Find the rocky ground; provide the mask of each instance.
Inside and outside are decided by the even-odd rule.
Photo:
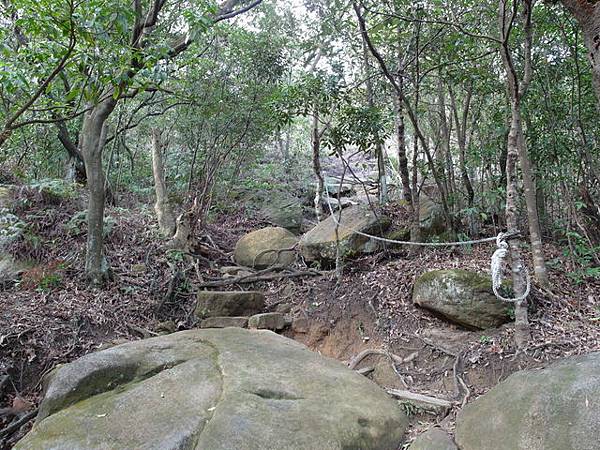
[[[243,281],[218,287],[222,290],[256,289],[266,294],[266,310],[285,312],[289,325],[281,332],[323,355],[345,362],[386,389],[404,390],[453,401],[450,411],[407,403],[401,405],[412,419],[408,440],[436,423],[453,434],[456,414],[462,405],[475,399],[518,370],[547,366],[549,361],[600,350],[600,335],[598,301],[600,282],[589,280],[577,284],[568,276],[569,264],[556,246],[547,245],[553,291],[540,290],[534,285],[530,299],[531,342],[525,350],[517,353],[513,341],[513,328],[510,323],[491,329],[475,331],[462,328],[414,305],[412,298],[413,283],[421,274],[436,269],[462,269],[487,272],[493,244],[410,253],[404,248],[387,248],[369,255],[357,256],[345,262],[340,280],[333,271],[322,267],[315,273],[252,283]],[[19,418],[35,411],[41,398],[42,377],[54,367],[101,348],[164,333],[195,328],[200,323],[196,315],[196,291],[204,285],[225,280],[223,267],[232,266],[235,243],[247,232],[273,224],[268,215],[234,208],[225,214],[215,216],[201,238],[196,257],[191,261],[163,249],[150,208],[140,208],[134,199],[106,212],[112,218],[107,235],[107,253],[114,271],[114,281],[101,291],[88,289],[81,271],[85,237],[85,225],[72,220],[83,209],[81,194],[51,201],[38,193],[24,193],[29,200],[18,212],[28,225],[28,238],[21,241],[15,252],[23,259],[33,259],[39,263],[25,270],[18,285],[7,284],[0,293],[0,406],[19,409]],[[30,427],[6,431],[14,416],[8,414],[0,419],[0,448],[10,448]],[[289,273],[311,270],[299,256]],[[401,228],[403,216],[391,214],[397,228]]]

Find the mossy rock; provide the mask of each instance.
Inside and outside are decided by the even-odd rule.
[[[484,395],[466,406],[457,416],[456,441],[461,450],[596,450],[600,448],[600,351],[582,356],[567,358],[542,370],[531,370],[516,372]]]
[[[303,221],[303,207],[301,203],[301,200],[293,198],[277,198],[276,200],[270,201],[261,208],[261,214],[271,223],[279,227],[281,227],[296,233],[300,231]]]
[[[273,449],[284,450],[390,450],[398,448],[409,421],[396,402],[374,383],[338,362],[310,351],[301,344],[268,331],[252,331],[236,328],[185,331],[120,345],[82,357],[55,370],[50,378],[34,428],[16,445],[15,450],[63,449],[67,450],[129,450],[146,449],[179,450],[185,449],[224,450],[238,449],[251,450]]]
[[[76,198],[78,195],[78,185],[69,181],[58,179],[49,179],[47,180],[42,180],[31,184],[27,187],[37,190],[43,197],[44,201],[50,204],[59,204],[63,201]]]
[[[362,204],[341,210],[341,215],[337,212],[320,223],[301,238],[300,243],[300,250],[306,261],[330,261],[335,260],[337,243],[336,236],[336,227],[342,257],[350,257],[357,254],[374,252],[379,248],[378,242],[356,233],[356,231],[377,236],[381,236],[390,225],[390,220],[386,216],[378,215]]]
[[[441,205],[434,202],[429,196],[421,195],[419,199],[419,217],[421,234],[423,238],[428,238],[440,235],[446,231],[446,225]]]
[[[72,235],[77,235],[81,234],[86,230],[87,226],[87,210],[83,210],[85,211],[80,211],[74,214],[72,218],[64,225],[65,230]],[[116,219],[111,216],[104,217],[103,230],[103,235],[105,238],[109,236],[113,229],[116,224]]]
[[[406,227],[407,228],[402,228],[398,229],[390,230],[386,233],[385,233],[384,237],[388,239],[397,241],[410,242],[410,228]],[[402,244],[393,244],[389,243],[388,245],[397,246],[401,248]]]
[[[414,303],[435,313],[453,322],[471,329],[483,329],[496,327],[511,320],[510,309],[511,305],[496,298],[492,290],[491,276],[460,269],[452,269],[450,270],[438,270],[427,272],[416,279],[413,289],[413,299]]]

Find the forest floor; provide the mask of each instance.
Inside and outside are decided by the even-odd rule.
[[[229,286],[224,289],[253,289],[265,292],[271,309],[286,304],[295,324],[283,333],[323,354],[348,363],[364,350],[377,349],[406,360],[392,365],[390,358],[372,353],[355,365],[384,388],[395,388],[460,402],[477,397],[518,369],[542,366],[553,359],[600,350],[599,280],[575,283],[565,271],[566,264],[559,248],[549,245],[545,248],[550,264],[552,294],[533,288],[530,300],[531,342],[523,352],[516,353],[511,323],[498,329],[474,332],[458,328],[413,305],[410,294],[415,277],[430,269],[461,268],[487,272],[493,247],[492,243],[470,248],[424,251],[412,256],[400,247],[347,262],[339,282],[332,272],[323,271],[320,276],[278,279],[267,282]],[[56,366],[98,349],[121,342],[194,327],[195,285],[223,277],[218,268],[232,264],[231,253],[239,236],[267,224],[250,217],[241,210],[215,218],[207,228],[195,267],[165,253],[150,207],[108,208],[107,213],[115,223],[107,238],[106,249],[115,280],[102,290],[88,289],[82,272],[86,230],[66,231],[66,223],[82,207],[80,199],[59,206],[32,203],[27,213],[40,239],[23,246],[19,252],[44,263],[25,273],[21,282],[0,292],[0,374],[8,372],[0,407],[14,405],[16,395],[25,400],[16,406],[33,410],[41,399],[43,375]],[[441,418],[406,405],[407,412],[414,416],[412,432],[420,431]],[[24,426],[20,433],[0,437],[0,448],[9,448],[28,429]],[[458,405],[445,417],[443,425],[451,432]],[[175,272],[184,271],[187,281],[173,287]],[[8,424],[9,418],[0,419],[0,431]],[[468,390],[460,389],[461,380]]]

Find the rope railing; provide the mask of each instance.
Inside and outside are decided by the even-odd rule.
[[[329,210],[336,226],[352,233],[378,241],[391,244],[404,245],[427,247],[447,247],[465,245],[472,245],[496,241],[497,250],[492,254],[490,267],[493,292],[498,299],[505,302],[516,303],[524,300],[529,295],[531,287],[531,282],[529,274],[524,264],[519,266],[519,271],[524,272],[526,281],[526,287],[524,293],[514,298],[506,298],[499,293],[503,282],[502,269],[509,254],[509,246],[507,240],[517,238],[521,233],[516,230],[505,232],[501,232],[496,236],[474,240],[447,242],[423,242],[403,241],[391,239],[362,232],[351,227],[341,224],[336,216],[331,204],[329,190],[327,184],[325,183],[326,198]],[[341,213],[341,203],[340,206],[340,215]]]

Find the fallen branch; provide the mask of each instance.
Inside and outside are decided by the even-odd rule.
[[[269,265],[273,265],[279,262],[279,259],[282,253],[287,252],[295,252],[297,245],[296,243],[294,246],[288,248],[276,249],[267,249],[260,252],[256,255],[254,256],[252,264],[252,268],[255,268],[257,260],[262,256],[269,253],[276,253],[276,257],[274,262]]]
[[[438,398],[415,393],[406,390],[388,389],[387,392],[394,397],[399,399],[423,404],[430,405],[437,408],[446,408],[451,409],[454,405],[454,403],[448,400]]]
[[[36,416],[38,412],[38,409],[36,409],[24,415],[19,419],[13,422],[9,425],[0,431],[0,437],[5,437],[10,435],[17,431],[24,425]]]
[[[8,384],[9,380],[9,376],[8,374],[0,377],[0,398],[4,393],[4,389],[7,384]]]
[[[364,367],[366,368],[357,369],[356,372],[361,375],[367,375],[374,371],[376,369],[373,367]]]
[[[453,373],[455,381],[456,399],[460,401],[462,407],[467,403],[471,393],[462,376],[464,370],[463,363],[463,354],[459,353],[456,358],[455,362],[453,366]]]
[[[355,370],[357,366],[362,360],[368,356],[373,355],[377,355],[386,356],[390,358],[394,363],[398,364],[402,364],[410,361],[414,359],[418,354],[418,352],[411,353],[410,355],[405,358],[399,356],[391,353],[385,350],[377,349],[367,349],[362,351],[350,360],[348,366],[351,370]]]
[[[319,276],[323,273],[313,270],[308,270],[304,271],[298,271],[283,273],[274,273],[266,275],[248,275],[241,277],[224,279],[216,281],[207,282],[196,285],[198,288],[213,287],[218,287],[236,284],[244,284],[262,281],[269,281],[277,279],[301,277],[304,276]]]

